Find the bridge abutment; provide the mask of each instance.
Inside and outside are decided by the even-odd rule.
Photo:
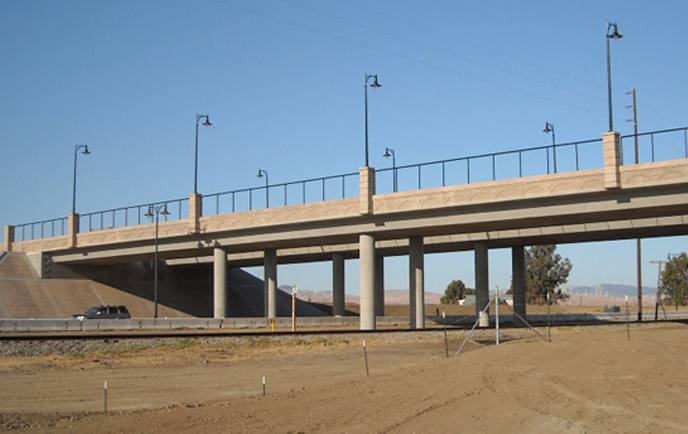
[[[11,225],[6,225],[5,228],[4,234],[5,238],[4,247],[5,251],[12,251],[12,245],[14,241],[15,235],[15,227]]]

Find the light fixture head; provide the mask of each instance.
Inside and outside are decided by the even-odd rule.
[[[373,74],[374,80],[374,82],[369,86],[376,89],[382,87],[382,86],[378,81],[378,77],[376,73],[374,76]]]
[[[166,216],[170,215],[170,213],[167,208],[167,204],[165,203],[161,212],[159,213],[162,215]]]
[[[206,119],[204,123],[202,125],[206,127],[212,126],[212,124],[209,120],[209,116],[206,115],[205,118]]]
[[[623,35],[618,32],[618,30],[616,22],[612,23],[608,21],[607,32],[607,37],[611,39],[617,40],[623,38]]]
[[[393,156],[393,150],[389,149],[391,148],[386,148],[385,152],[382,156],[388,158]]]
[[[152,218],[154,217],[153,210],[153,205],[149,205],[147,212],[144,215],[145,217]]]
[[[257,177],[260,178],[262,178],[264,175],[264,171],[262,169],[258,169]]]
[[[543,132],[548,133],[552,132],[554,127],[552,123],[546,122],[546,125],[544,129],[543,128]]]
[[[90,153],[88,149],[88,146],[86,145],[84,145],[84,151],[83,149],[82,154],[87,155],[91,154]]]

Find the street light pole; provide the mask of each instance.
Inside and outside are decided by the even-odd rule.
[[[76,214],[76,200],[77,178],[77,155],[79,150],[83,148],[82,154],[89,155],[90,153],[88,149],[88,145],[84,144],[78,145],[75,145],[74,156],[73,182],[73,199],[72,214]]]
[[[395,152],[394,150],[390,148],[386,148],[385,152],[386,153],[382,156],[387,158],[392,157],[393,169],[393,192],[398,192],[397,172],[396,167],[396,161]]]
[[[638,322],[642,322],[642,313],[643,309],[642,302],[642,251],[641,238],[636,238],[636,248],[637,286],[638,314]],[[639,154],[638,131],[637,105],[636,94],[636,89],[632,89],[633,105],[632,104],[633,111],[634,135],[635,155],[635,165],[639,164]]]
[[[552,138],[553,156],[554,173],[556,174],[557,172],[557,164],[556,149],[556,145],[555,132],[554,125],[546,121],[546,125],[542,132],[549,133],[551,133]]]
[[[616,40],[620,39],[624,36],[618,33],[617,23],[615,23],[607,22],[607,31],[606,35],[607,47],[607,65],[608,87],[608,95],[609,117],[609,132],[614,131],[613,126],[612,94],[611,64],[610,44],[610,40],[612,39]]]
[[[155,243],[154,266],[154,318],[158,319],[158,273],[159,251],[159,214],[166,216],[170,214],[167,209],[167,203],[157,206],[149,205],[148,212],[144,215],[149,218],[155,218]]]
[[[368,122],[368,86],[372,87],[375,89],[382,87],[378,82],[378,78],[377,74],[365,74],[364,87],[365,130],[365,167],[369,167],[369,145]],[[374,79],[373,83],[369,85],[370,79]]]
[[[196,114],[195,140],[195,161],[194,184],[194,194],[198,194],[198,136],[199,124],[200,120],[205,118],[204,126],[208,127],[212,125],[209,120],[209,114],[202,115],[200,114]]]
[[[269,191],[269,180],[268,173],[266,170],[258,169],[258,172],[257,177],[260,178],[265,178],[266,199],[266,208],[270,208]]]

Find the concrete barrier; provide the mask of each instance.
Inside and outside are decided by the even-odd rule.
[[[0,333],[41,332],[90,332],[113,331],[150,331],[189,330],[270,329],[273,323],[270,319],[259,317],[257,318],[226,318],[222,319],[204,318],[143,318],[99,320],[53,319],[0,319]],[[533,325],[546,325],[550,319],[553,324],[621,322],[626,321],[626,312],[620,313],[590,313],[554,314],[549,317],[545,314],[530,314],[525,318]],[[338,327],[357,327],[360,323],[359,317],[297,317],[297,328]],[[476,321],[476,315],[449,315],[444,319],[438,316],[426,316],[428,323],[469,326]],[[377,325],[384,327],[403,327],[410,326],[409,317],[377,317]],[[280,317],[275,319],[275,330],[284,331],[291,329],[291,317]],[[688,319],[688,311],[666,311],[667,319]],[[513,315],[500,315],[500,322],[508,323],[513,321]],[[654,312],[643,312],[644,321],[654,320]],[[635,321],[638,313],[633,312],[628,319]],[[659,319],[664,320],[664,313],[660,311]],[[494,325],[494,316],[490,316],[490,323]]]

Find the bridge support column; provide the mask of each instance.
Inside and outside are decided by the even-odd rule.
[[[384,256],[378,255],[375,259],[375,315],[378,317],[385,316],[385,304],[384,281]]]
[[[424,246],[422,237],[411,237],[409,241],[410,285],[410,325],[411,329],[425,329],[424,279]]]
[[[480,243],[475,245],[475,269],[476,303],[476,314],[480,314],[484,308],[489,304],[489,263],[488,250],[485,244]],[[485,324],[481,322],[481,327]]]
[[[277,263],[276,250],[272,249],[269,249],[264,251],[264,296],[265,316],[272,319],[277,317],[277,302],[276,298],[277,294]]]
[[[526,319],[526,277],[525,254],[525,250],[523,246],[514,246],[512,249],[512,283],[513,305],[514,312]],[[516,316],[514,316],[514,326],[525,326],[526,324]]]
[[[335,253],[333,256],[333,316],[345,316],[345,260],[343,254],[339,253]]]
[[[375,241],[372,235],[364,234],[359,236],[360,262],[360,330],[376,330],[375,302]]]
[[[214,318],[217,319],[226,318],[228,314],[227,309],[228,282],[227,279],[227,254],[222,248],[214,248]]]

